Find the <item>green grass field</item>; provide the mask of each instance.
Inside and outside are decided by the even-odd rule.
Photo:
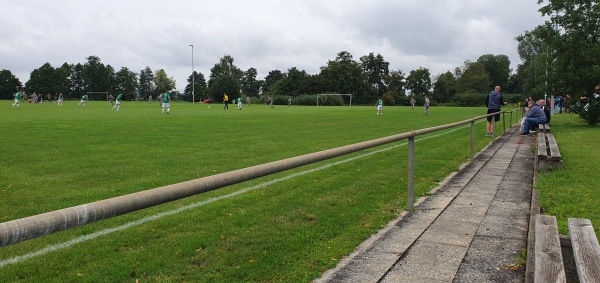
[[[307,282],[319,276],[406,208],[407,190],[407,150],[403,141],[257,179],[211,192],[5,247],[0,248],[0,282],[187,282]],[[173,103],[170,115],[162,114],[159,105],[142,102],[123,102],[121,110],[113,110],[104,102],[90,102],[86,108],[77,108],[77,102],[69,101],[59,108],[53,103],[39,105],[25,104],[19,109],[10,109],[10,101],[0,101],[1,122],[0,165],[0,222],[6,221],[264,163],[414,130],[463,120],[485,114],[484,108],[431,107],[429,116],[424,116],[421,108],[384,107],[384,116],[377,116],[375,107],[314,107],[251,105],[238,112],[233,105],[227,112],[219,105]],[[446,176],[470,157],[470,126],[417,137],[415,160],[416,196],[424,196]],[[492,140],[485,136],[485,123],[477,123],[476,149],[480,150]],[[35,255],[44,247],[50,251]]]

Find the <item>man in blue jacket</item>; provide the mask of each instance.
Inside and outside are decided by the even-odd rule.
[[[500,113],[501,106],[506,105],[503,96],[500,92],[501,88],[500,86],[496,86],[494,91],[489,93],[486,98],[486,105],[488,109],[487,114],[498,113],[495,115],[487,117],[487,131],[486,136],[493,136],[494,131],[496,123],[500,120]]]
[[[547,120],[546,121],[546,116],[542,108],[544,105],[544,101],[545,100],[541,99],[537,101],[537,105],[533,105],[532,107],[526,115],[524,126],[524,131],[520,135],[528,135],[531,130],[537,128],[539,124],[545,124]]]

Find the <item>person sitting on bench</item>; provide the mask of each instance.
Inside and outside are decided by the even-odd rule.
[[[542,108],[544,105],[544,100],[538,100],[537,105],[533,105],[530,110],[526,115],[524,123],[524,131],[520,135],[529,135],[531,130],[536,128],[540,124],[545,124],[547,120],[546,121],[546,116]]]

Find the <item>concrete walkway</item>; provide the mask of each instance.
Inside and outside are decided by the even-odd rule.
[[[340,262],[336,268],[328,271],[314,282],[503,282],[523,282],[525,277],[524,270],[511,270],[506,267],[517,262],[517,256],[526,248],[535,157],[531,149],[532,136],[519,136],[518,127],[513,127],[498,138],[458,172],[445,180],[429,197],[419,200],[413,212],[403,214],[357,248],[351,255]]]

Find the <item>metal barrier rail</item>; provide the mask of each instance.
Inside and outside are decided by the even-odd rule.
[[[471,159],[474,158],[474,122],[498,113],[493,113],[458,122],[407,132],[386,137],[299,156],[254,166],[148,190],[76,206],[0,223],[0,247],[5,246],[94,222],[176,200],[192,196],[257,178],[321,161],[402,140],[408,138],[408,209],[413,210],[414,194],[414,138],[418,135],[422,135],[471,123]],[[501,113],[510,113],[512,126],[512,112],[516,110]],[[503,123],[505,132],[507,126]]]

